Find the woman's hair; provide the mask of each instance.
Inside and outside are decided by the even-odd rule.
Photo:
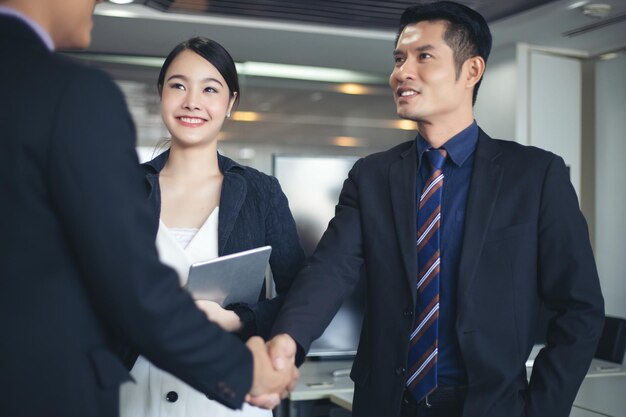
[[[169,54],[162,65],[157,83],[159,97],[162,93],[165,75],[173,60],[183,51],[189,50],[202,57],[216,68],[226,82],[230,92],[230,96],[233,97],[235,92],[237,93],[233,107],[234,111],[237,107],[241,96],[239,86],[238,76],[235,64],[233,59],[227,50],[218,43],[210,39],[202,37],[194,37],[178,44]]]

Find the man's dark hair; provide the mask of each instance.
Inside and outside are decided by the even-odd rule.
[[[452,49],[456,70],[456,75],[458,80],[463,63],[468,59],[475,56],[483,57],[486,65],[492,46],[492,37],[487,23],[481,14],[466,6],[452,1],[439,1],[431,3],[420,4],[409,7],[403,12],[400,21],[400,25],[396,39],[396,44],[402,32],[406,26],[423,21],[445,21],[447,25],[443,38],[447,45]],[[482,78],[474,87],[473,96],[473,104],[475,103],[478,91]]]

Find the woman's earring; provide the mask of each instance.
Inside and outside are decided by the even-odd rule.
[[[226,116],[227,119],[230,118],[231,114],[232,113],[228,112],[227,111]]]

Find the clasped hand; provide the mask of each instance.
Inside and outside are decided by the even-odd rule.
[[[281,399],[286,398],[289,392],[294,388],[300,373],[295,365],[296,343],[291,337],[285,334],[280,334],[265,344],[261,337],[252,337],[245,343],[253,354],[254,366],[253,382],[250,392],[246,398],[247,402],[258,407],[273,409],[280,403]]]

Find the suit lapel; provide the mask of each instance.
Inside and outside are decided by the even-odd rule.
[[[219,256],[223,255],[229,238],[246,196],[247,192],[247,186],[245,180],[241,176],[234,172],[224,172],[224,181],[222,186],[222,190],[220,198],[220,204],[218,228],[218,246]]]
[[[486,234],[492,217],[502,178],[502,168],[497,159],[500,154],[500,150],[497,142],[492,140],[481,130],[477,146],[465,218],[465,226],[460,263],[458,287],[459,300],[466,300],[465,296],[469,290],[476,274],[476,270],[482,251]]]
[[[412,145],[400,155],[400,158],[391,164],[389,174],[389,183],[394,223],[399,246],[409,288],[413,289],[416,285],[417,273],[416,235],[416,184],[417,162],[415,140]],[[416,296],[415,291],[411,291],[414,302]]]

